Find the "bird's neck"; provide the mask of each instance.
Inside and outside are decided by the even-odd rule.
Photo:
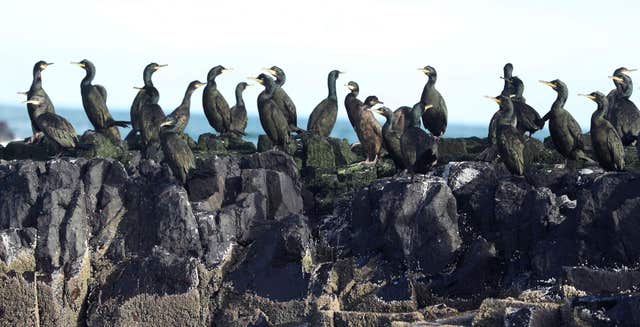
[[[391,113],[386,113],[382,116],[384,116],[386,120],[383,126],[385,129],[389,128],[395,124],[395,116]]]
[[[275,81],[276,85],[281,86],[283,86],[285,84],[286,80],[286,75],[279,75],[277,79]]]
[[[592,115],[591,120],[592,125],[595,123],[599,122],[600,120],[604,120],[608,110],[608,104],[606,103],[598,103],[598,106],[596,110]]]
[[[429,89],[430,91],[434,87],[437,80],[437,75],[429,75],[429,78],[423,89],[423,91],[421,97],[421,103],[425,105],[428,104],[428,99]]]
[[[244,101],[242,96],[243,92],[244,91],[240,89],[236,89],[235,93],[236,103],[237,106],[244,106]]]
[[[331,98],[337,98],[336,87],[336,78],[332,77],[329,77],[328,80],[328,97]]]
[[[427,84],[428,86],[433,87],[435,84],[437,80],[437,74],[435,73],[431,73],[429,76],[429,78]]]
[[[33,75],[33,77],[32,88],[39,87],[41,87],[42,83],[41,76],[41,72],[39,71],[35,71]]]
[[[185,93],[183,98],[182,105],[185,106],[189,107],[190,105],[190,103],[191,97],[195,90],[191,88],[188,88]]]
[[[556,111],[557,110],[563,109],[564,106],[567,100],[567,92],[563,91],[558,91],[557,97],[553,104],[552,105],[552,110]]]
[[[83,85],[90,85],[93,80],[95,76],[95,71],[91,70],[92,69],[87,69],[86,71],[86,75],[83,79],[81,83]]]
[[[411,113],[409,116],[410,121],[408,125],[409,126],[416,127],[420,128],[421,117],[424,110],[423,111],[424,106],[422,103],[418,103],[416,104],[415,104],[411,111]]]
[[[154,86],[152,80],[152,72],[147,73],[146,71],[143,75],[143,79],[145,87],[152,87]]]
[[[617,87],[618,91],[617,91],[619,99],[620,98],[628,98],[632,95],[633,89],[633,85],[631,80],[627,79],[624,84],[621,84],[620,87]]]
[[[215,80],[216,77],[215,76],[209,79],[208,79],[207,83],[207,87],[211,89],[215,89],[217,88],[217,84]]]

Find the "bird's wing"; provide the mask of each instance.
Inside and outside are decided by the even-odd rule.
[[[401,135],[403,134],[406,128],[406,115],[410,114],[411,107],[400,107],[393,113],[394,117],[394,124],[390,127]]]
[[[218,110],[225,123],[225,126],[230,126],[231,120],[229,107],[228,103],[224,97],[223,98],[222,94],[217,94],[219,95],[215,97],[216,107]]]
[[[607,129],[607,142],[608,150],[614,160],[615,161],[621,161],[624,166],[624,147],[622,143],[621,139],[617,132],[613,126],[609,125]],[[616,162],[619,166],[621,162]]]
[[[308,122],[307,127],[308,131],[313,129],[317,126],[322,115],[323,108],[327,105],[328,99],[324,99],[315,107],[310,116]]]
[[[74,128],[67,120],[62,117],[55,114],[46,113],[41,115],[38,119],[44,133],[54,139],[58,143],[64,147],[74,147],[77,141],[77,136]]]
[[[574,139],[576,144],[579,148],[584,149],[583,137],[581,128],[580,127],[576,120],[569,114],[567,121],[568,129],[571,135]]]
[[[94,85],[94,88],[99,92],[102,97],[103,100],[106,104],[107,98],[107,93],[106,88],[105,88],[101,85]]]
[[[292,100],[283,88],[282,90],[282,98],[284,105],[285,109],[293,123],[297,124],[297,116],[296,107]]]

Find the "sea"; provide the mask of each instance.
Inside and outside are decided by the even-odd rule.
[[[30,136],[32,132],[26,106],[0,105],[0,121],[5,121],[18,139],[23,139]],[[453,122],[449,122],[445,136],[449,138],[468,137],[486,137],[488,133],[488,125],[472,124],[461,124]],[[81,134],[92,127],[83,110],[79,108],[62,108],[56,107],[56,113],[62,115],[73,125],[77,133]],[[186,132],[196,140],[200,134],[211,132],[216,133],[208,123],[203,113],[199,112],[192,112]],[[346,139],[351,143],[357,142],[357,137],[347,118],[339,117],[333,130],[331,136]],[[264,133],[257,115],[249,114],[245,139],[256,143],[259,135]],[[129,110],[112,110],[112,116],[117,120],[130,120]],[[537,138],[541,139],[549,135],[547,128],[534,134]],[[307,118],[298,117],[298,125],[304,129],[307,124]],[[129,132],[129,128],[122,128],[120,133],[123,137]]]

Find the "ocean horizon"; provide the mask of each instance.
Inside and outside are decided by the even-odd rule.
[[[0,105],[0,121],[5,121],[18,140],[31,136],[31,126],[26,107],[11,105]],[[462,124],[450,121],[444,138],[479,137],[487,137],[489,121],[484,125],[476,123]],[[56,108],[56,112],[66,118],[74,127],[77,133],[81,134],[85,131],[93,128],[86,116],[84,110],[80,108],[63,108]],[[197,141],[199,134],[216,132],[209,124],[202,112],[192,112],[186,132]],[[346,139],[351,143],[358,142],[357,137],[347,118],[339,117],[331,134],[332,137]],[[252,142],[257,143],[258,136],[264,133],[257,115],[249,113],[245,139]],[[117,120],[130,120],[129,110],[111,110],[113,118]],[[550,135],[545,125],[545,129],[534,134],[535,138],[542,139]],[[298,117],[298,126],[306,128],[308,117]],[[123,139],[131,128],[119,128]],[[378,120],[383,123],[381,116]]]

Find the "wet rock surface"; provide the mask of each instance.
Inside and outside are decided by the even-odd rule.
[[[640,269],[640,172],[606,173],[594,166],[563,167],[540,141],[529,140],[532,162],[524,178],[512,177],[501,163],[468,161],[484,150],[483,139],[441,140],[440,153],[449,158],[427,175],[407,175],[397,172],[385,157],[372,166],[356,163],[362,159],[344,140],[304,138],[293,141],[291,155],[271,148],[263,139],[260,153],[241,141],[206,134],[190,144],[196,155],[196,167],[184,186],[176,182],[167,166],[146,153],[102,142],[99,135],[83,136],[92,146],[83,158],[50,158],[56,150],[46,150],[46,139],[38,143],[10,142],[0,162],[0,325],[95,326],[155,325],[160,326],[448,326],[634,326],[640,324]]]

